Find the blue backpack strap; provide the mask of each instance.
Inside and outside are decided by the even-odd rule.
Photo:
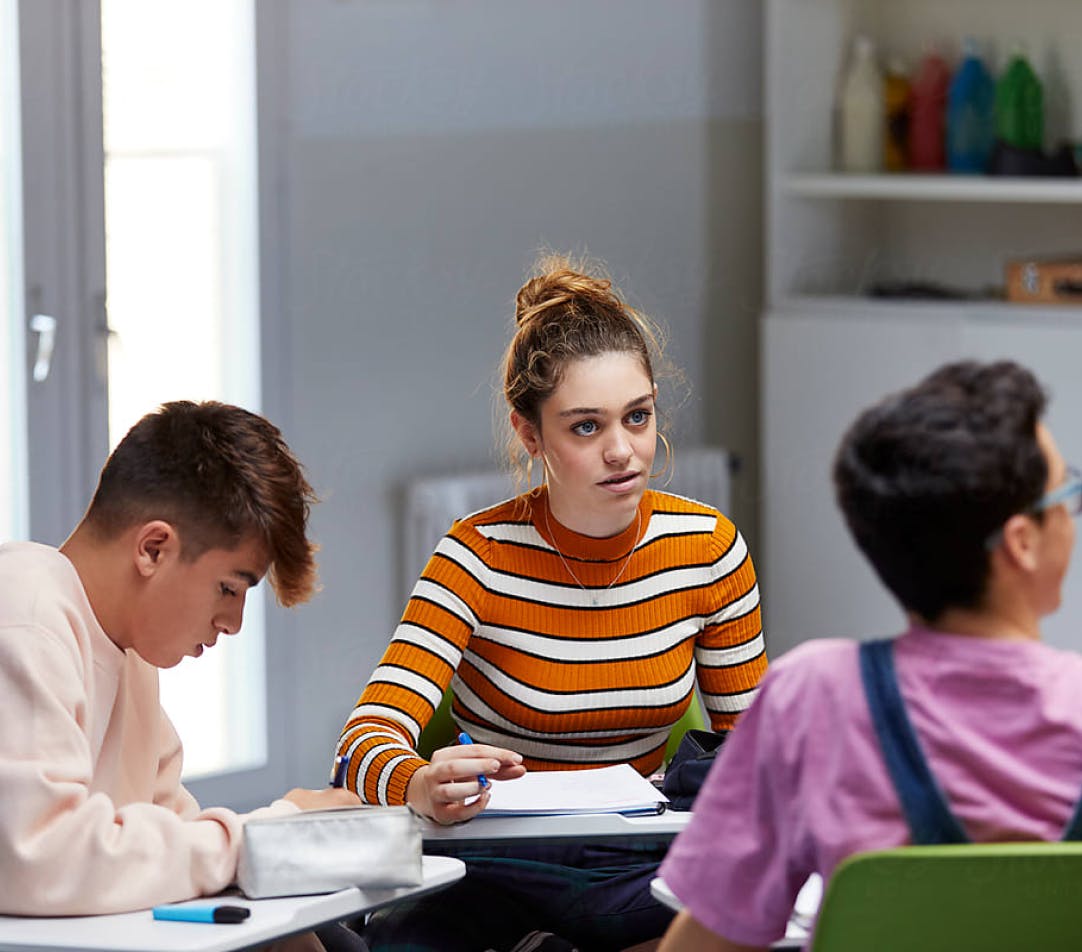
[[[1073,815],[1062,836],[1062,841],[1082,841],[1082,799],[1076,805]]]
[[[943,794],[931,773],[907,714],[895,674],[891,640],[878,640],[860,644],[860,667],[862,680],[877,738],[908,824],[913,845],[931,845],[969,842],[969,838],[951,811]]]

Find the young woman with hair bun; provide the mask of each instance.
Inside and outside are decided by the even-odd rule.
[[[659,337],[649,319],[630,308],[598,270],[553,257],[543,259],[517,295],[516,326],[502,366],[512,462],[528,482],[539,474],[540,486],[455,523],[440,543],[415,587],[392,641],[344,727],[336,754],[348,756],[347,785],[369,803],[407,804],[442,824],[466,821],[484,809],[491,795],[476,778],[511,779],[529,770],[590,768],[628,762],[645,776],[659,770],[671,728],[693,701],[696,682],[715,730],[729,728],[750,702],[766,666],[755,571],[743,539],[730,521],[711,506],[648,488],[651,480],[670,466],[672,454],[657,424]],[[619,949],[660,936],[671,916],[648,895],[663,848],[545,844],[537,847],[477,851],[462,882],[430,898],[402,904],[376,917],[364,934],[374,950],[397,948],[455,950],[507,949],[531,929],[558,933],[583,950]],[[453,690],[453,720],[475,743],[436,750],[430,762],[416,754],[417,739],[449,684]],[[655,459],[658,441],[665,445],[665,465]]]

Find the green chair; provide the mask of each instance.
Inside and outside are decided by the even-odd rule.
[[[449,688],[444,694],[439,705],[420,736],[417,749],[421,756],[430,759],[433,751],[454,742],[455,736],[455,727],[451,713],[452,694]],[[668,764],[686,730],[691,729],[706,729],[708,726],[700,699],[696,693],[684,715],[673,727],[667,742],[664,763]]]
[[[826,887],[811,952],[1016,952],[1082,949],[1082,843],[1025,843],[907,847],[852,855],[838,866]]]

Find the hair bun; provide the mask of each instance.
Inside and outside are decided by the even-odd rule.
[[[587,307],[592,303],[604,302],[611,304],[614,299],[611,289],[611,281],[604,276],[590,274],[576,266],[570,259],[562,256],[551,256],[541,259],[537,264],[534,275],[523,284],[516,296],[516,324],[520,327],[533,318],[551,308],[569,304]]]

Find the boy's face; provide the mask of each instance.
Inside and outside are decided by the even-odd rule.
[[[164,547],[158,558],[162,561],[147,582],[139,599],[138,615],[132,627],[130,646],[147,662],[159,668],[173,667],[186,656],[198,657],[206,647],[212,647],[220,634],[235,634],[240,630],[247,592],[263,578],[269,566],[262,546],[257,540],[247,540],[232,550],[210,549],[191,562],[179,557],[179,546]]]

